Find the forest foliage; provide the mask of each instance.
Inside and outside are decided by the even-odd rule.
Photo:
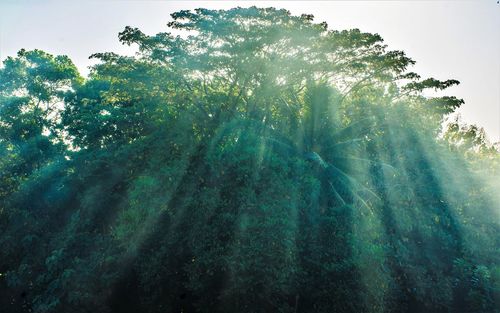
[[[499,153],[478,127],[453,121],[443,130],[443,123],[464,101],[452,96],[424,96],[424,90],[443,90],[460,82],[423,77],[409,70],[415,62],[402,51],[389,50],[380,35],[351,30],[331,31],[326,23],[315,23],[311,15],[294,16],[285,10],[252,7],[227,10],[200,9],[173,13],[168,32],[149,35],[129,26],[118,35],[121,43],[138,47],[135,57],[107,52],[91,55],[99,61],[84,78],[69,58],[35,50],[20,50],[17,56],[5,59],[0,73],[0,312],[239,312],[500,312],[500,242]]]

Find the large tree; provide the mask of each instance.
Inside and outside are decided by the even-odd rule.
[[[199,9],[174,13],[168,26],[180,35],[165,33],[149,35],[129,26],[118,36],[122,43],[138,47],[134,58],[107,52],[91,55],[100,61],[84,80],[68,58],[39,51],[21,51],[17,57],[8,58],[0,70],[0,227],[0,307],[8,312],[384,312],[498,312],[500,280],[498,202],[493,196],[494,185],[481,170],[498,173],[499,155],[477,128],[452,123],[443,133],[442,120],[464,102],[452,96],[430,98],[423,95],[425,89],[442,90],[459,83],[455,80],[423,79],[409,68],[415,63],[401,51],[388,50],[380,35],[357,30],[331,31],[325,23],[314,23],[312,15],[293,16],[286,10],[251,8],[224,10]]]

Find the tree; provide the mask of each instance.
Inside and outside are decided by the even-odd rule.
[[[415,63],[404,52],[388,50],[380,35],[353,30],[331,31],[325,23],[314,23],[312,15],[293,16],[286,10],[250,7],[225,10],[176,11],[167,27],[183,33],[175,37],[168,32],[148,35],[130,26],[118,35],[122,43],[139,47],[134,58],[107,52],[91,55],[100,61],[83,80],[67,57],[55,57],[40,51],[21,51],[17,58],[8,58],[0,70],[0,146],[5,147],[0,164],[0,214],[1,232],[0,305],[10,312],[56,312],[79,311],[118,312],[421,312],[496,312],[500,274],[498,223],[493,217],[498,203],[479,169],[493,166],[498,154],[473,127],[461,132],[455,123],[439,138],[442,120],[464,102],[454,97],[426,98],[421,91],[431,88],[442,90],[459,83],[455,80],[423,79],[408,69]]]

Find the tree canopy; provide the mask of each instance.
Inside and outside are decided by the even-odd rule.
[[[487,141],[481,128],[454,120],[443,129],[443,121],[464,102],[453,96],[425,97],[424,90],[443,90],[460,82],[421,77],[410,69],[416,63],[402,51],[389,50],[380,35],[351,30],[331,31],[326,23],[316,23],[311,15],[294,16],[284,9],[250,7],[225,10],[198,9],[173,13],[167,27],[173,31],[149,35],[128,25],[118,36],[121,43],[138,47],[134,57],[104,51],[91,56],[99,61],[84,78],[69,58],[36,50],[24,51],[4,60],[0,72],[0,306],[4,312],[402,312],[500,312],[500,244],[499,151]]]

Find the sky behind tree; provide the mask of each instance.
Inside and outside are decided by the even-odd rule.
[[[443,80],[451,78],[460,80],[461,85],[449,89],[445,93],[463,98],[466,102],[459,111],[464,121],[484,127],[491,141],[500,141],[500,6],[493,0],[457,1],[236,1],[120,1],[116,0],[94,1],[65,1],[3,0],[0,4],[0,59],[15,55],[19,49],[41,49],[53,54],[67,54],[85,75],[89,73],[88,67],[94,63],[87,57],[96,52],[113,51],[118,53],[133,54],[133,48],[120,45],[116,35],[128,25],[139,28],[147,34],[154,34],[166,30],[166,23],[171,20],[169,14],[179,10],[199,8],[226,9],[237,6],[247,7],[252,6],[285,8],[298,15],[303,13],[314,14],[316,22],[326,21],[331,29],[345,29],[358,28],[364,32],[379,33],[391,49],[402,50],[417,62],[413,70],[425,77],[430,76]]]

